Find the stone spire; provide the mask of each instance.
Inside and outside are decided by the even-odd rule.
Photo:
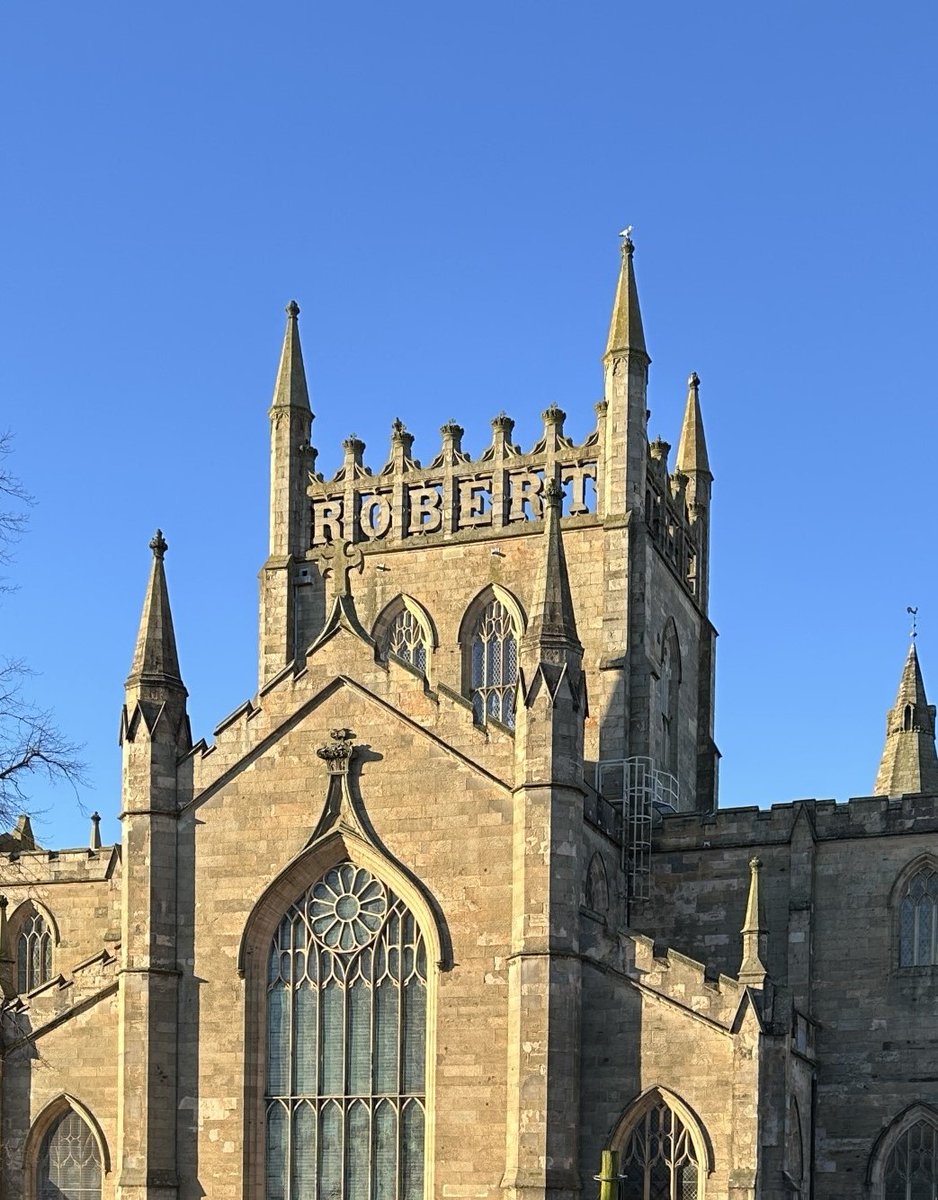
[[[560,524],[563,492],[559,484],[552,479],[547,482],[544,492],[544,550],[536,580],[529,624],[523,640],[523,649],[540,661],[561,664],[574,655],[578,662],[582,655],[582,647],[578,637]]]
[[[299,305],[292,299],[286,307],[287,319],[280,361],[273,394],[272,408],[298,407],[306,411],[311,411],[298,327]]]
[[[689,476],[695,473],[705,473],[712,478],[708,456],[699,399],[699,377],[694,371],[688,378],[688,392],[682,429],[676,459],[676,469]]]
[[[765,964],[767,936],[760,893],[760,875],[762,862],[755,856],[750,862],[750,882],[746,913],[742,930],[742,957],[738,977],[740,982],[749,986],[762,988],[768,973]]]
[[[633,265],[634,244],[630,235],[631,227],[622,233],[621,264],[606,349],[604,357],[624,352],[639,353],[648,359]]]
[[[311,628],[321,621],[321,594],[316,596],[312,614],[305,610],[299,568],[310,545],[310,507],[307,491],[317,455],[311,444],[312,416],[298,328],[299,305],[293,299],[286,307],[286,327],[269,415],[270,437],[269,553],[260,573],[259,674],[261,687],[295,659],[298,649],[311,639]]]
[[[125,685],[129,688],[145,688],[153,686],[186,692],[181,677],[163,560],[168,546],[159,528],[149,544],[153,558],[130,674]]]
[[[938,793],[938,757],[935,744],[935,706],[928,704],[914,640],[912,641],[902,673],[895,705],[888,712],[885,744],[874,788],[874,794],[887,796],[921,792]]]

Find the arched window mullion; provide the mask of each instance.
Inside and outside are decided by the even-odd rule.
[[[426,955],[419,927],[400,899],[368,872],[346,861],[331,869],[292,905],[275,935],[271,951],[279,957],[268,987],[287,986],[290,1003],[268,1005],[268,1046],[275,1047],[287,1036],[290,1054],[288,1096],[274,1096],[268,1063],[268,1129],[267,1200],[307,1200],[333,1194],[347,1200],[369,1200],[386,1194],[385,1183],[398,1200],[421,1200],[403,1175],[413,1176],[409,1163],[420,1159],[419,1179],[423,1178],[424,1127],[405,1117],[411,1098],[423,1108],[425,1092],[412,1090],[408,1069],[412,1035],[419,1031],[419,1053],[426,1055],[426,1025],[410,1028],[412,997],[426,988]],[[317,1073],[310,1087],[301,1088],[299,1075],[301,1035],[299,996],[306,987],[316,995]],[[308,1109],[314,1113],[317,1145],[311,1152],[298,1127]],[[270,1106],[282,1102],[287,1122],[283,1137],[279,1136],[280,1114]]]

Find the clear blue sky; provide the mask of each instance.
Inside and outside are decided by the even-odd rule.
[[[335,469],[340,439],[354,429],[380,466],[395,415],[417,432],[417,456],[432,458],[442,418],[457,417],[477,450],[501,408],[517,418],[519,441],[532,442],[543,407],[558,401],[578,437],[591,425],[623,224],[635,224],[636,260],[651,366],[651,432],[676,442],[688,371],[699,371],[715,484],[711,613],[719,629],[717,726],[724,806],[869,792],[906,645],[906,604],[919,604],[924,675],[938,701],[938,601],[933,531],[938,250],[935,62],[938,8],[928,3],[558,3],[554,0],[266,5],[239,3],[66,3],[7,5],[0,30],[3,280],[0,290],[0,425],[16,433],[14,468],[38,500],[15,570],[21,589],[0,608],[0,650],[32,662],[34,695],[86,749],[93,786],[81,799],[104,814],[104,837],[119,837],[118,719],[156,524],[166,530],[170,586],[196,738],[255,689],[256,574],[266,552],[267,415],[287,299],[298,298],[322,469]],[[81,844],[88,828],[71,792],[36,789],[45,844]]]

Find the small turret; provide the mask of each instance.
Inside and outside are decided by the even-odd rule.
[[[313,415],[311,410],[298,326],[299,305],[292,300],[286,307],[287,321],[269,416],[271,449],[269,527],[269,556],[260,573],[260,656],[259,675],[261,685],[295,658],[298,621],[296,611],[296,562],[303,558],[310,545],[310,507],[307,497],[308,478],[315,464],[315,453],[310,444]]]
[[[675,465],[675,472],[684,475],[687,480],[684,501],[690,525],[696,541],[696,559],[692,566],[693,586],[698,603],[704,612],[708,612],[709,590],[710,505],[713,476],[710,469],[699,397],[700,378],[694,371],[688,378],[688,392],[683,423]]]
[[[935,706],[928,704],[914,639],[910,646],[901,677],[895,705],[888,712],[885,744],[874,788],[874,794],[891,796],[909,793],[938,793],[938,757],[935,744]]]
[[[163,692],[186,692],[181,677],[164,567],[164,555],[169,546],[158,528],[149,544],[153,557],[130,673],[125,686],[138,699],[147,699],[154,695],[162,696]]]
[[[646,347],[633,264],[634,245],[628,228],[622,233],[621,262],[606,348],[603,358],[605,380],[604,397],[607,404],[606,432],[604,450],[604,512],[608,515],[641,508],[644,502],[647,449],[647,420],[646,401],[649,358]]]
[[[750,880],[747,907],[742,932],[742,957],[738,977],[740,982],[749,986],[762,988],[768,975],[765,963],[767,945],[767,933],[765,928],[760,889],[761,860],[755,857],[750,862]]]

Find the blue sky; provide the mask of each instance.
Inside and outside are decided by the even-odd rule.
[[[80,798],[103,813],[105,838],[119,837],[119,713],[156,524],[167,532],[170,586],[196,738],[255,689],[256,573],[266,553],[267,416],[286,300],[298,298],[322,469],[336,468],[341,439],[354,429],[367,443],[366,461],[382,464],[395,415],[417,433],[416,454],[431,458],[442,418],[457,417],[477,450],[500,409],[516,417],[518,441],[532,442],[543,407],[556,400],[579,438],[591,424],[623,224],[635,225],[636,264],[652,367],[650,431],[676,443],[688,371],[698,370],[714,475],[712,614],[719,631],[717,738],[723,753],[721,803],[748,804],[869,792],[906,645],[906,604],[919,605],[924,674],[938,701],[938,602],[933,530],[934,368],[938,264],[935,52],[938,12],[933,4],[809,3],[454,3],[257,5],[203,0],[199,3],[7,5],[0,32],[3,268],[0,290],[0,426],[16,434],[13,467],[38,500],[13,570],[21,587],[0,608],[0,650],[31,662],[35,700],[54,707],[63,730],[85,744],[92,786]],[[88,825],[70,791],[36,788],[33,803],[48,810],[38,835],[49,844],[81,844]]]

